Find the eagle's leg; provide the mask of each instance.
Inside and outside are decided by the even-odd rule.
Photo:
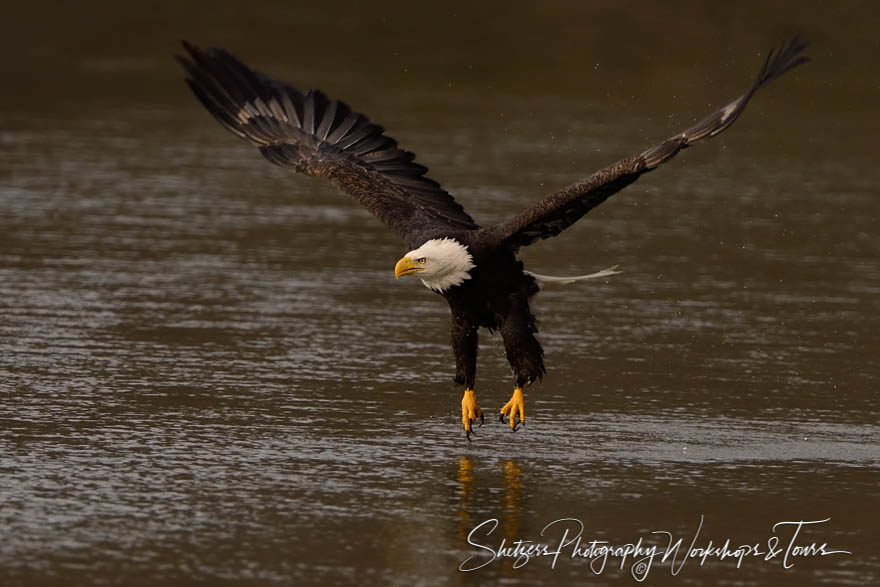
[[[461,402],[463,428],[469,441],[474,422],[479,418],[481,427],[484,420],[482,411],[476,402],[474,386],[475,386],[477,351],[478,346],[477,325],[466,316],[453,310],[452,319],[451,342],[456,361],[456,374],[454,379],[456,384],[465,386],[465,390]]]
[[[518,422],[524,425],[524,405],[523,388],[537,379],[542,378],[545,372],[543,361],[543,349],[536,337],[537,329],[534,318],[530,311],[527,297],[510,297],[510,304],[507,314],[501,317],[500,330],[505,346],[507,358],[515,377],[515,387],[512,397],[500,410],[500,419],[503,424],[506,418],[512,431],[516,431]]]

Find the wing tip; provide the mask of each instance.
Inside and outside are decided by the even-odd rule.
[[[760,73],[753,88],[754,90],[794,68],[810,61],[809,56],[799,55],[811,44],[806,38],[800,35],[795,35],[777,49],[770,50]]]

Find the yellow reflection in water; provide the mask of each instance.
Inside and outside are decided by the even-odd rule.
[[[468,536],[475,526],[484,523],[486,519],[474,519],[472,512],[476,507],[488,513],[487,518],[497,517],[505,540],[508,545],[518,540],[521,527],[523,487],[523,468],[514,460],[503,461],[501,467],[501,479],[503,490],[499,497],[491,497],[499,494],[489,491],[489,486],[484,487],[484,492],[479,491],[480,487],[475,484],[474,463],[469,457],[463,456],[458,459],[456,475],[457,487],[457,508],[456,515],[458,524],[457,531],[460,546],[465,549]],[[478,494],[488,496],[493,500],[498,499],[497,503],[487,503],[485,507],[481,507],[482,500],[474,497]],[[512,567],[505,566],[505,574],[513,571]],[[500,544],[502,536],[491,542]]]
[[[457,513],[459,538],[462,543],[466,542],[468,534],[473,526],[472,517],[469,510],[473,495],[473,464],[470,458],[462,455],[459,459],[456,477],[458,484],[458,506]]]
[[[521,524],[521,501],[523,484],[522,477],[523,470],[515,461],[509,460],[503,463],[503,471],[504,491],[501,518],[501,523],[505,538],[508,544],[512,543],[519,539],[519,535]],[[516,572],[511,565],[502,565],[504,575],[510,575]]]
[[[509,542],[517,540],[521,523],[521,514],[522,478],[522,468],[514,460],[508,460],[503,464],[504,498],[502,509],[501,520],[505,536]]]

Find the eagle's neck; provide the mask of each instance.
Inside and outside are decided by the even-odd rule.
[[[476,266],[473,259],[466,246],[451,238],[442,238],[427,241],[420,247],[406,255],[415,258],[423,258],[427,260],[426,269],[421,275],[421,280],[424,285],[433,291],[442,292],[460,284],[471,278],[470,270]]]

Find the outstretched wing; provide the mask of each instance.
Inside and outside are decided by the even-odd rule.
[[[504,243],[514,249],[554,236],[583,217],[586,213],[620,190],[637,180],[641,175],[654,169],[672,158],[680,151],[701,140],[717,135],[729,127],[740,115],[753,95],[760,87],[791,69],[809,60],[798,54],[809,44],[802,39],[794,38],[783,46],[778,52],[771,51],[754,83],[746,93],[714,112],[692,127],[641,153],[622,160],[545,198],[524,212],[501,224],[483,229],[499,243]]]
[[[340,188],[389,226],[393,232],[411,244],[426,230],[444,228],[473,230],[479,227],[455,200],[434,181],[426,177],[427,168],[414,162],[414,154],[399,148],[395,140],[383,134],[384,129],[339,101],[329,99],[319,91],[300,92],[294,88],[253,70],[222,49],[200,49],[184,41],[188,57],[177,57],[188,73],[187,82],[197,97],[209,112],[232,133],[257,145],[263,156],[271,162],[324,180]]]

